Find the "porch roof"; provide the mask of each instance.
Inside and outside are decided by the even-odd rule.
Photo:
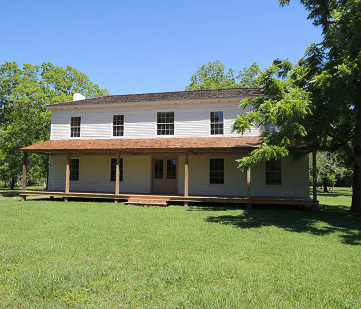
[[[94,151],[98,152],[101,151],[109,152],[126,151],[153,151],[158,150],[162,151],[191,150],[201,149],[208,150],[219,150],[223,149],[232,150],[239,150],[254,149],[260,147],[262,141],[262,137],[256,136],[245,136],[241,137],[207,137],[185,138],[160,138],[138,139],[128,139],[124,138],[110,139],[92,139],[50,140],[28,146],[21,149],[23,152],[40,153],[64,153],[74,151],[81,151],[85,152]]]

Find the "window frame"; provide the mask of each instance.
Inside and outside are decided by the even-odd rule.
[[[208,164],[208,185],[213,187],[214,186],[226,186],[226,162],[225,157],[209,157]],[[213,159],[222,159],[223,161],[223,183],[211,183],[211,160]]]
[[[72,157],[71,159],[70,157],[69,172],[69,181],[72,182],[79,182],[80,180],[80,158],[76,157]],[[78,175],[77,180],[72,179],[72,160],[78,160]]]
[[[225,128],[225,124],[224,111],[219,110],[209,111],[209,136],[224,136]],[[212,134],[212,125],[219,124],[221,123],[212,123],[212,113],[219,113],[221,112],[222,114],[222,119],[223,121],[221,122],[222,126],[222,134]]]
[[[264,186],[267,187],[282,187],[283,185],[283,177],[284,179],[283,172],[283,163],[281,159],[278,160],[272,159],[271,160],[279,161],[280,163],[280,170],[278,171],[267,171],[267,162],[271,161],[270,160],[265,162],[264,165],[264,175],[265,177],[264,182]],[[277,173],[275,172],[280,173],[280,177],[281,183],[279,184],[267,184],[267,173]]]
[[[114,114],[112,115],[111,124],[111,137],[114,138],[124,138],[125,132],[125,115],[123,114]],[[116,116],[123,116],[123,124],[121,125],[114,125],[114,117]],[[124,134],[117,136],[118,135],[114,135],[114,128],[116,127],[121,127],[123,128],[123,132],[122,133]]]
[[[121,177],[119,177],[119,183],[124,182],[124,158],[122,157],[120,157],[120,160],[122,168],[119,169]],[[112,160],[117,160],[117,158],[115,157],[111,157],[110,160],[110,165],[109,169],[110,173],[110,177],[109,178],[111,183],[115,183],[116,179],[112,180]],[[116,161],[115,163],[115,174],[116,172]],[[116,177],[116,174],[115,175]]]
[[[173,111],[157,111],[156,113],[155,130],[156,131],[155,134],[157,137],[170,137],[175,136],[175,112]],[[173,122],[171,123],[166,123],[168,122],[162,123],[158,123],[158,114],[161,113],[173,113]],[[158,125],[170,125],[168,124],[173,124],[173,134],[158,134]],[[160,130],[164,130],[163,129],[160,129]],[[164,129],[165,130],[167,130],[168,129]]]
[[[82,117],[80,116],[70,116],[70,121],[69,128],[70,128],[69,132],[69,136],[72,140],[73,139],[81,138],[81,134],[82,130],[81,127],[82,121]],[[79,131],[79,136],[72,136],[72,127],[73,129],[72,122],[72,118],[80,118]],[[79,127],[74,127],[77,128]]]

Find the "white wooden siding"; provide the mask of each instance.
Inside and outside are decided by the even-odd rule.
[[[52,110],[51,139],[55,140],[66,139],[70,139],[70,116],[81,116],[81,139],[105,139],[112,138],[112,125],[113,115],[124,114],[124,138],[143,138],[166,137],[206,137],[210,136],[210,111],[223,111],[224,115],[224,136],[236,136],[238,133],[231,133],[231,127],[237,115],[244,114],[248,111],[238,108],[239,103],[209,103],[205,104],[182,104],[154,107],[141,107],[109,108],[62,110]],[[156,116],[158,111],[174,111],[175,115],[175,136],[156,136]],[[264,128],[254,127],[251,132],[246,132],[244,136],[259,136]]]
[[[238,163],[234,161],[240,157],[236,155],[232,155],[216,156],[225,158],[225,185],[209,185],[209,158],[214,158],[215,156],[189,155],[189,194],[204,195],[247,196],[247,190],[246,173],[242,173],[237,167]],[[265,169],[264,164],[251,169],[251,192],[252,196],[269,196],[292,197],[301,197],[305,198],[309,197],[308,164],[308,156],[292,164],[291,159],[287,158],[282,160],[282,186],[269,186],[265,185]],[[115,192],[115,183],[110,181],[110,157],[106,156],[85,156],[80,158],[80,166],[79,181],[70,181],[70,190],[76,191]],[[150,156],[123,156],[123,180],[120,184],[120,192],[127,193],[150,193],[151,181],[151,167],[152,161]],[[66,156],[50,156],[49,190],[65,190],[65,176]],[[184,194],[184,168],[185,156],[178,156],[178,194]]]
[[[281,163],[282,183],[281,185],[266,185],[265,180],[265,165],[264,163],[256,167],[251,169],[251,192],[253,196],[271,196],[294,197],[298,197],[309,198],[309,181],[308,156],[305,157],[296,162],[292,162],[292,158],[284,158]]]
[[[111,156],[84,156],[79,158],[79,181],[70,181],[70,191],[82,191],[105,192],[115,193],[115,182],[110,180],[110,166]],[[150,172],[151,156],[125,156],[123,159],[123,180],[120,184],[120,192],[145,193],[150,193]],[[49,190],[65,190],[65,182],[66,162],[67,160],[65,156],[50,156]]]

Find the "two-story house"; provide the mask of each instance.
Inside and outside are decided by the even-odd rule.
[[[243,173],[238,169],[236,161],[261,145],[261,137],[264,127],[256,127],[242,136],[230,131],[236,115],[249,112],[239,108],[240,100],[263,95],[260,88],[234,89],[207,90],[125,95],[117,95],[52,104],[46,107],[52,112],[50,140],[23,148],[25,154],[29,152],[46,154],[50,155],[48,191],[36,193],[53,196],[58,195],[68,198],[76,196],[121,199],[142,203],[139,199],[146,198],[145,204],[158,199],[160,204],[170,201],[192,202],[203,201],[253,202],[269,200],[301,202],[305,204],[310,201],[309,190],[308,155],[296,162],[288,158],[277,161],[272,160]],[[23,191],[22,196],[36,194],[29,191]]]

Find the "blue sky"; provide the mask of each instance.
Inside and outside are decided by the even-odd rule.
[[[231,0],[215,1],[211,0],[145,1],[138,0],[100,1],[65,0],[59,1],[14,1],[4,0],[1,7],[2,17],[0,32],[1,45],[0,52],[0,63],[7,61],[16,61],[20,64],[26,63],[37,64],[48,62],[61,66],[69,65],[87,74],[91,80],[102,88],[107,88],[111,94],[124,94],[183,90],[189,83],[189,79],[199,66],[208,62],[218,60],[238,71],[244,67],[249,67],[255,60],[262,67],[269,66],[274,58],[289,58],[293,63],[302,56],[307,45],[321,40],[321,30],[314,27],[311,21],[307,19],[307,13],[298,0],[293,0],[289,7],[280,8],[277,0]]]

